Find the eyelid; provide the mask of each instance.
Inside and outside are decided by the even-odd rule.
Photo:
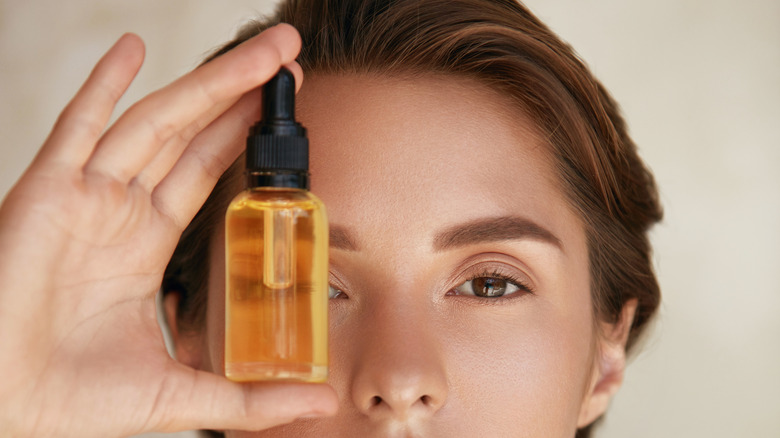
[[[491,269],[479,271],[477,273],[468,275],[464,280],[464,281],[455,286],[455,289],[468,282],[480,278],[495,278],[500,279],[517,286],[521,290],[502,296],[509,296],[524,292],[525,293],[534,293],[535,289],[525,277],[514,272],[507,272],[503,269]]]
[[[508,274],[493,270],[491,271],[484,271],[480,274],[476,275],[467,281],[472,281],[478,278],[493,278],[500,279],[518,286],[524,290],[528,292],[532,292],[532,288],[525,279],[521,278],[512,274]]]
[[[480,253],[465,259],[452,270],[453,273],[448,282],[453,287],[460,284],[469,279],[472,279],[486,273],[495,273],[514,278],[526,285],[531,291],[536,290],[537,286],[537,281],[529,267],[515,257],[502,253]]]
[[[335,273],[332,265],[328,273],[328,288],[332,287],[336,289],[342,293],[346,296],[349,296],[346,292],[347,288],[346,283],[341,280],[340,276]]]

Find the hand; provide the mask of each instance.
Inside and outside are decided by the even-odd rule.
[[[338,408],[335,393],[326,385],[294,384],[235,384],[221,376],[188,368],[168,357],[156,318],[155,299],[165,268],[180,235],[208,195],[219,176],[241,152],[248,126],[259,113],[259,85],[271,78],[282,64],[289,67],[301,82],[302,72],[294,60],[300,48],[300,37],[290,25],[278,25],[136,103],[104,132],[116,103],[135,76],[143,60],[144,47],[137,35],[124,35],[106,54],[62,114],[38,155],[0,208],[0,429],[12,436],[124,436],[150,431],[174,431],[199,428],[258,430],[291,421],[302,415],[330,415]]]

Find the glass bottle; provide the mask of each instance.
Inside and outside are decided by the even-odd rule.
[[[283,67],[279,74],[263,87],[263,119],[251,129],[247,144],[247,188],[233,199],[226,214],[225,375],[233,381],[290,380],[321,382],[327,379],[328,233],[326,213],[323,203],[308,190],[308,141],[305,128],[294,120],[294,76]]]

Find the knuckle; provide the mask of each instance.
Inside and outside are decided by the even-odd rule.
[[[55,126],[55,130],[62,129],[70,131],[79,136],[85,135],[91,138],[98,138],[102,133],[105,127],[104,122],[89,112],[82,109],[78,102],[70,102],[65,108],[59,116]]]

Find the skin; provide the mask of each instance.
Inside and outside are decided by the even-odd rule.
[[[310,126],[314,143],[331,147],[313,150],[314,189],[331,206],[331,220],[350,231],[360,251],[333,250],[334,281],[349,296],[332,302],[333,385],[261,383],[236,384],[219,375],[220,359],[219,285],[212,285],[208,325],[202,336],[177,336],[178,362],[168,355],[156,317],[155,297],[177,240],[223,172],[240,154],[245,133],[259,110],[258,88],[284,64],[302,81],[301,69],[294,61],[300,49],[300,37],[292,27],[280,24],[141,100],[108,126],[112,111],[143,63],[144,45],[136,35],[126,34],[105,55],[61,115],[34,161],[0,205],[0,334],[0,428],[7,437],[104,437],[198,429],[260,431],[307,417],[291,426],[294,434],[303,429],[399,436],[457,433],[500,426],[496,433],[571,434],[575,423],[586,424],[604,410],[622,375],[626,323],[602,328],[596,337],[590,315],[582,231],[554,191],[532,193],[521,185],[504,194],[500,184],[479,188],[464,184],[475,166],[464,168],[442,151],[442,135],[461,124],[472,127],[448,145],[471,151],[475,142],[526,139],[495,117],[488,131],[464,116],[476,114],[436,104],[451,123],[431,126],[402,116],[402,111],[385,111],[399,120],[365,124],[377,132],[332,130],[326,117],[357,120],[373,114],[350,104],[334,112],[332,103],[348,90],[334,82],[331,98],[312,81],[310,98],[302,96],[303,121]],[[545,226],[561,240],[563,252],[529,241],[463,247],[449,251],[431,251],[431,236],[419,226],[434,230],[496,211],[517,212]],[[503,260],[525,274],[536,293],[495,307],[446,292],[464,281],[462,264],[472,255],[487,251],[505,253]],[[539,148],[525,142],[498,161],[480,156],[490,166],[515,161],[510,173],[491,171],[491,180],[521,178],[522,157],[538,164],[524,169],[554,187]],[[441,134],[428,151],[429,166],[413,160],[403,162],[373,141],[406,148],[434,130]],[[383,153],[387,166],[366,162],[325,178],[338,158],[355,158],[361,144],[377,150],[352,164]],[[364,83],[376,121],[379,100],[386,110],[401,102]],[[523,428],[506,429],[508,403],[514,404],[510,417],[525,423]],[[531,418],[538,404],[549,410],[542,419]],[[173,321],[174,294],[165,304]],[[426,191],[409,180],[428,179]],[[387,226],[403,238],[388,240]],[[384,404],[366,405],[373,397],[381,397]],[[433,100],[439,90],[422,89]],[[338,191],[353,186],[354,193]]]
[[[36,158],[0,205],[0,334],[0,430],[8,437],[100,437],[127,436],[145,432],[213,428],[260,430],[304,416],[329,415],[337,411],[336,393],[327,385],[239,385],[212,373],[196,371],[169,358],[156,317],[155,297],[178,237],[207,197],[217,178],[241,152],[240,139],[249,127],[245,115],[258,113],[257,88],[285,64],[301,78],[301,68],[293,62],[300,48],[300,37],[290,25],[279,25],[250,40],[226,56],[188,74],[136,103],[106,130],[113,108],[140,68],[145,50],[139,37],[125,34],[101,59],[86,82],[64,110]]]
[[[348,236],[349,246],[340,238],[330,252],[331,284],[340,291],[330,302],[330,383],[339,395],[339,413],[332,418],[302,420],[259,433],[227,432],[229,437],[270,436],[343,436],[434,437],[479,436],[573,437],[577,428],[588,424],[604,411],[622,376],[627,324],[606,325],[593,320],[586,238],[583,225],[562,194],[544,143],[531,122],[505,98],[473,80],[433,75],[412,78],[352,75],[308,77],[298,97],[298,118],[310,132],[312,189],[326,203],[331,227]],[[207,324],[201,334],[176,337],[179,361],[218,373],[223,373],[224,328],[224,251],[212,253]],[[520,289],[501,298],[483,298],[468,294],[472,278],[511,276]],[[451,237],[453,229],[499,218],[522,220],[525,227],[507,227],[508,219],[493,225],[500,232],[472,231],[468,239]],[[170,318],[175,318],[176,296],[172,295],[166,304]],[[224,248],[224,232],[214,235],[214,248]],[[628,305],[623,319],[628,321],[634,309]],[[541,229],[529,234],[528,223]]]

